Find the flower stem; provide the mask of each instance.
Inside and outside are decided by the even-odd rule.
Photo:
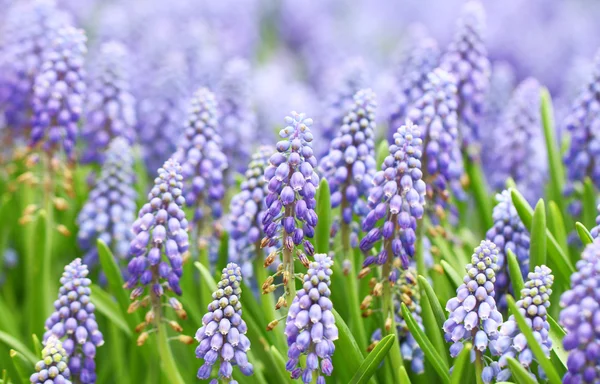
[[[418,274],[423,276],[427,276],[427,268],[425,264],[424,255],[423,243],[424,231],[424,224],[422,219],[417,221],[416,236],[417,237],[416,244],[416,252],[415,257],[417,266],[417,270]]]
[[[482,375],[483,367],[482,362],[483,356],[482,358],[482,353],[478,350],[476,350],[475,363],[475,369],[476,383],[479,384],[483,384]]]
[[[295,296],[296,292],[295,283],[294,264],[294,260],[293,256],[292,249],[288,249],[287,244],[292,242],[287,239],[292,235],[287,233],[284,228],[283,233],[283,254],[284,272],[287,276],[287,281],[285,285],[285,294],[286,306],[289,308]],[[293,206],[291,207],[286,207],[285,212],[286,217],[293,215]]]
[[[385,246],[388,256],[382,270],[383,286],[382,298],[383,314],[383,323],[382,330],[384,335],[388,335],[397,332],[394,313],[393,314],[394,307],[392,291],[392,286],[388,279],[392,270],[393,256],[391,244],[391,239],[389,240],[385,240]],[[394,378],[394,382],[400,382],[400,378],[398,376],[400,366],[403,366],[403,359],[399,345],[400,340],[397,336],[397,345],[392,346],[389,353],[391,366]],[[391,325],[390,330],[386,329],[386,322],[389,317],[391,320]]]
[[[51,163],[52,159],[50,154],[46,153],[44,157],[45,164],[44,185],[45,228],[44,239],[44,247],[42,263],[41,289],[43,290],[41,297],[44,297],[43,310],[43,314],[42,318],[45,318],[52,313],[52,304],[54,301],[52,297],[54,291],[51,286],[51,273],[53,245],[53,234],[54,228],[53,215],[54,211],[52,199],[54,192],[54,177]]]

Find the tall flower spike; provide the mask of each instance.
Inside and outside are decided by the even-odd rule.
[[[241,286],[242,276],[240,268],[234,263],[230,263],[222,271],[221,279],[218,284],[217,289],[212,296],[213,300],[208,307],[208,311],[202,318],[202,327],[197,330],[195,338],[200,343],[196,349],[196,357],[204,360],[204,364],[199,369],[197,375],[198,379],[206,379],[210,377],[213,365],[219,360],[219,377],[227,380],[231,383],[238,383],[232,379],[233,366],[239,366],[240,370],[244,375],[249,376],[253,374],[253,365],[248,362],[247,352],[250,348],[250,341],[245,335],[248,327],[242,318],[242,306],[240,300],[242,291]]]
[[[593,74],[588,83],[573,103],[570,112],[565,121],[566,129],[570,135],[570,142],[569,147],[564,157],[564,162],[566,169],[567,182],[564,190],[566,197],[576,197],[576,191],[580,190],[586,177],[590,178],[596,188],[600,187],[600,164],[597,160],[600,156],[600,135],[597,128],[600,123],[600,116],[597,111],[600,100],[600,51],[596,56]],[[570,204],[569,209],[573,215],[581,215],[581,201],[575,201]]]
[[[498,203],[493,210],[493,216],[494,225],[486,232],[486,239],[491,241],[497,245],[499,251],[498,256],[495,286],[496,297],[498,305],[501,309],[506,308],[506,294],[512,292],[508,272],[507,258],[508,250],[511,250],[515,255],[520,266],[524,279],[529,271],[529,258],[530,236],[528,231],[522,222],[512,202],[510,192],[506,190],[495,196]]]
[[[3,39],[1,46],[2,56],[0,61],[0,112],[4,112],[6,122],[16,135],[27,135],[31,124],[31,116],[33,112],[33,102],[34,82],[41,69],[46,56],[46,52],[53,47],[52,43],[58,30],[69,23],[69,16],[57,9],[54,0],[37,0],[28,2],[16,2],[7,9],[1,34]]]
[[[123,260],[127,255],[129,244],[133,238],[131,227],[135,219],[137,193],[134,187],[135,177],[133,166],[134,162],[130,146],[125,138],[115,138],[111,142],[106,153],[106,157],[101,174],[94,189],[90,193],[88,199],[78,216],[77,221],[79,226],[78,241],[79,245],[85,253],[84,262],[92,269],[98,264],[98,258],[96,240],[101,239],[106,243],[119,260]]]
[[[475,250],[470,263],[466,265],[467,273],[463,279],[464,283],[457,288],[456,297],[450,299],[446,305],[446,309],[449,313],[449,317],[444,323],[443,328],[447,342],[452,342],[450,349],[450,356],[455,357],[462,351],[465,341],[471,341],[475,347],[476,359],[483,361],[482,355],[488,348],[489,342],[498,339],[498,328],[503,322],[502,316],[496,307],[494,286],[498,255],[499,251],[496,245],[488,240],[484,240]]]
[[[483,42],[483,34],[485,26],[485,12],[479,0],[468,0],[464,5],[456,34],[453,41],[448,48],[441,61],[441,67],[456,76],[458,92],[458,113],[459,129],[463,148],[472,150],[472,145],[478,145],[482,134],[480,127],[486,93],[489,85],[490,67],[486,49]],[[473,149],[478,150],[477,146]]]
[[[245,178],[240,187],[241,191],[232,198],[230,205],[230,234],[235,246],[229,258],[240,265],[245,276],[252,276],[252,260],[263,252],[260,249],[260,241],[264,234],[262,220],[266,213],[265,198],[268,192],[267,183],[264,177],[264,171],[268,166],[271,155],[275,152],[274,148],[267,146],[262,146],[252,157],[245,174]]]
[[[426,91],[425,87],[428,81],[428,74],[437,67],[440,52],[437,43],[434,39],[425,37],[418,39],[418,43],[413,45],[412,49],[401,65],[401,71],[397,76],[398,80],[397,89],[394,96],[394,106],[388,118],[388,126],[391,128],[388,135],[390,140],[395,132],[395,128],[401,126],[405,121],[411,105],[423,96]]]
[[[96,162],[101,164],[104,162],[105,152],[112,138],[121,137],[125,138],[129,144],[133,144],[135,136],[136,114],[135,98],[130,92],[130,80],[129,55],[125,46],[115,41],[110,41],[101,45],[95,66],[91,70],[91,79],[86,109],[86,123],[83,128],[82,137],[87,145],[82,158],[82,162]]]
[[[104,344],[103,336],[99,329],[94,315],[95,307],[90,301],[91,289],[91,281],[87,276],[89,272],[86,265],[81,263],[81,259],[76,259],[65,267],[64,272],[60,280],[61,285],[58,297],[54,304],[55,311],[45,322],[46,331],[44,335],[44,342],[46,346],[51,348],[57,338],[62,340],[62,346],[68,358],[68,367],[74,380],[86,384],[96,382],[95,364],[96,348]]]
[[[366,89],[355,93],[353,107],[346,115],[337,135],[331,142],[329,153],[322,160],[320,166],[323,175],[330,183],[332,209],[342,205],[342,220],[347,224],[351,224],[353,214],[357,214],[360,218],[368,213],[366,202],[372,184],[372,180],[376,167],[374,143],[374,131],[376,126],[375,117],[376,103],[374,91]]]
[[[315,254],[314,259],[303,279],[304,283],[302,289],[298,291],[290,307],[286,321],[285,333],[288,341],[288,361],[285,368],[291,372],[292,379],[302,378],[303,383],[312,383],[314,372],[317,376],[317,384],[325,384],[325,378],[321,375],[330,376],[333,370],[332,357],[335,350],[334,342],[338,337],[338,331],[332,311],[333,305],[330,299],[331,293],[330,289],[333,260],[325,254]],[[306,368],[301,368],[299,359],[302,354],[306,354]]]
[[[72,157],[78,130],[77,124],[81,115],[85,92],[84,56],[86,52],[86,37],[83,31],[70,27],[66,27],[59,29],[52,42],[52,47],[45,54],[42,66],[36,78],[34,87],[32,128],[30,140],[30,145],[33,146],[43,142],[44,150],[52,152],[62,148],[68,157]]]
[[[309,265],[307,255],[297,248],[302,244],[305,252],[311,257],[314,253],[314,247],[307,238],[313,237],[318,218],[315,211],[316,203],[315,195],[320,179],[314,170],[317,164],[312,147],[313,136],[310,130],[313,121],[304,114],[293,112],[285,119],[286,125],[279,133],[282,140],[278,142],[276,146],[277,152],[273,154],[269,160],[269,165],[265,170],[264,176],[268,183],[268,194],[265,200],[268,209],[262,220],[265,236],[261,243],[261,247],[281,245],[275,254],[281,254],[284,266],[282,272],[285,286],[286,304],[293,298],[293,292],[295,284],[294,263],[294,251],[305,266]],[[269,255],[268,260],[273,259]]]
[[[457,199],[463,199],[464,192],[460,181],[464,173],[457,126],[457,112],[456,85],[454,76],[437,67],[433,72],[429,73],[424,88],[425,94],[413,104],[407,117],[423,130],[423,143],[425,158],[424,180],[427,185],[427,196],[433,204],[430,210],[430,214],[434,213],[442,217],[449,204],[450,189]]]
[[[256,117],[252,109],[251,100],[251,86],[250,79],[251,71],[249,62],[241,58],[235,58],[228,61],[223,68],[223,73],[218,90],[219,110],[219,123],[223,144],[223,151],[231,163],[230,167],[232,171],[243,172],[250,156],[251,143],[256,140]]]
[[[30,383],[35,384],[71,384],[70,378],[71,374],[70,370],[67,364],[68,359],[67,354],[60,341],[55,336],[51,336],[46,340],[45,345],[42,351],[42,359],[35,366],[36,372],[30,376]]]
[[[547,157],[540,113],[540,86],[536,79],[528,78],[518,85],[505,111],[499,126],[493,132],[494,141],[492,161],[494,171],[491,173],[490,184],[497,189],[503,189],[507,179],[511,176],[517,185],[518,189],[523,191],[527,200],[533,204],[543,193],[547,171]]]
[[[186,183],[186,192],[185,196],[188,206],[195,207],[194,222],[202,221],[207,215],[206,207],[210,208],[213,218],[219,218],[222,213],[221,201],[225,193],[225,188],[223,182],[223,173],[227,166],[227,159],[221,150],[221,139],[217,132],[218,121],[217,112],[217,104],[214,94],[205,88],[201,88],[193,96],[190,103],[183,137],[174,156],[177,161],[181,163],[183,177]]]
[[[600,240],[596,239],[593,243],[588,245],[583,252],[581,258],[576,265],[577,270],[571,276],[571,289],[562,294],[559,305],[563,308],[560,314],[559,322],[567,332],[563,340],[563,346],[569,353],[567,364],[568,371],[563,378],[563,383],[568,384],[583,383],[594,383],[600,381],[600,361],[599,357],[600,345],[600,273]]]
[[[550,299],[554,277],[551,270],[546,265],[536,266],[534,272],[530,272],[527,280],[521,292],[521,298],[516,304],[520,314],[525,317],[545,355],[549,358],[552,342],[549,337],[549,331],[550,327],[547,318],[547,311],[550,304]],[[517,359],[525,368],[531,371],[530,366],[535,359],[531,350],[528,346],[525,336],[519,329],[513,315],[501,326],[498,339],[491,342],[491,346],[500,357],[499,366],[502,370],[498,373],[497,381],[507,381],[511,374],[508,368],[506,359],[509,357]],[[544,376],[542,369],[538,367],[540,379]]]
[[[360,242],[360,249],[368,252],[382,237],[385,243],[378,256],[368,256],[362,264],[366,267],[374,263],[383,265],[394,257],[398,257],[404,269],[408,267],[410,257],[414,256],[415,250],[417,220],[422,218],[424,210],[426,185],[422,178],[421,164],[422,148],[421,132],[418,127],[408,120],[406,124],[400,127],[394,135],[394,141],[389,147],[389,154],[385,159],[381,170],[376,173],[373,178],[373,185],[368,200],[370,211],[363,221],[362,226],[363,231],[368,233]],[[395,269],[389,276],[382,276],[393,282],[397,281],[398,273]],[[375,226],[381,219],[385,219],[380,228]]]

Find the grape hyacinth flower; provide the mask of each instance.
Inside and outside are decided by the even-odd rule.
[[[314,255],[314,247],[308,239],[313,237],[318,218],[315,211],[316,203],[315,195],[319,182],[319,177],[313,169],[318,165],[312,149],[313,138],[310,127],[314,121],[302,113],[293,112],[285,119],[286,125],[279,133],[282,140],[278,142],[276,146],[277,152],[273,154],[269,160],[269,165],[265,170],[264,176],[268,183],[268,194],[265,199],[267,211],[262,220],[265,236],[261,242],[261,247],[273,247],[280,244],[280,248],[270,253],[265,262],[265,266],[270,265],[275,259],[277,255],[282,255],[283,267],[276,274],[282,274],[285,287],[285,297],[281,297],[278,302],[278,307],[289,304],[293,298],[295,289],[294,258],[294,252],[304,265],[308,267],[308,256]],[[297,248],[300,244],[304,247],[304,252]]]
[[[546,146],[542,126],[540,111],[540,94],[541,88],[536,79],[528,78],[518,85],[506,109],[499,125],[493,132],[494,142],[492,159],[493,171],[489,180],[493,188],[500,189],[504,187],[507,178],[512,177],[520,191],[523,191],[525,197],[530,203],[534,203],[543,193],[547,172],[547,163]]]
[[[86,113],[86,123],[83,128],[82,137],[86,143],[87,147],[82,157],[82,162],[96,162],[100,164],[104,162],[105,152],[111,139],[118,137],[124,137],[130,145],[134,143],[136,120],[136,108],[135,99],[131,93],[130,79],[129,56],[127,49],[124,45],[116,41],[110,41],[101,45],[95,66],[91,71],[91,79],[87,98]]]
[[[290,307],[286,321],[285,333],[288,343],[288,361],[286,365],[286,370],[291,371],[291,379],[297,379],[301,377],[303,383],[311,383],[314,375],[318,376],[316,383],[325,384],[325,378],[321,375],[330,376],[333,370],[332,357],[335,350],[334,341],[338,339],[338,331],[332,311],[333,305],[329,297],[331,293],[330,289],[333,260],[325,254],[314,254],[314,261],[310,263],[307,273],[303,277],[303,287],[297,293]],[[300,358],[302,354],[306,355],[306,368],[301,368],[300,363]]]
[[[588,245],[583,252],[581,258],[576,265],[576,271],[571,276],[571,289],[563,293],[560,300],[560,305],[563,309],[560,314],[559,322],[567,332],[563,340],[563,346],[569,353],[567,364],[568,371],[563,378],[563,383],[568,384],[583,383],[592,383],[600,381],[600,331],[600,288],[600,276],[598,272],[600,268],[600,240],[595,239],[593,243]]]
[[[388,125],[390,129],[387,139],[391,140],[396,128],[400,126],[405,122],[410,106],[424,95],[429,73],[437,67],[440,52],[436,40],[426,37],[419,39],[418,43],[413,46],[411,51],[401,65],[401,71],[397,76],[398,80],[397,89],[394,96],[394,106],[388,118]]]
[[[532,330],[545,355],[549,358],[552,342],[549,337],[550,326],[547,319],[547,311],[550,304],[550,299],[554,277],[551,270],[546,265],[535,267],[534,272],[530,272],[521,293],[521,299],[515,303],[520,314],[524,316]],[[519,329],[513,314],[503,323],[500,329],[498,339],[491,343],[496,354],[501,355],[499,366],[502,370],[498,373],[497,381],[507,381],[511,374],[506,359],[508,357],[514,358],[530,371],[530,366],[535,359],[531,350],[528,346],[525,336]],[[540,379],[544,376],[542,368],[538,366]]]
[[[251,88],[250,77],[251,71],[249,62],[241,58],[235,58],[228,61],[223,68],[223,74],[219,86],[217,96],[219,103],[219,125],[223,143],[223,151],[231,164],[230,169],[234,171],[243,172],[250,156],[251,143],[256,139],[256,117],[252,109],[251,100]]]
[[[510,99],[516,85],[516,74],[514,69],[510,63],[505,61],[493,62],[491,71],[490,84],[486,97],[486,103],[483,121],[483,126],[486,132],[493,132],[497,125],[504,110]],[[484,141],[484,144],[489,144],[491,149],[494,144],[492,140]]]
[[[45,345],[42,351],[42,359],[35,366],[36,372],[30,376],[30,383],[35,384],[71,384],[70,378],[71,374],[70,370],[67,364],[68,356],[59,339],[54,336],[51,336],[46,340]]]
[[[374,143],[374,133],[376,126],[375,118],[376,102],[374,92],[370,89],[364,89],[354,94],[354,104],[345,117],[337,135],[331,142],[329,152],[321,161],[320,165],[322,176],[328,180],[331,190],[331,207],[335,208],[341,205],[343,223],[347,225],[351,223],[354,213],[360,217],[364,216],[369,212],[365,201],[369,194],[376,165]]]
[[[91,289],[91,281],[87,276],[89,272],[87,266],[78,258],[66,266],[60,281],[61,285],[58,298],[54,303],[55,311],[46,321],[45,326],[44,342],[47,348],[52,345],[55,338],[61,339],[66,359],[68,356],[68,368],[75,381],[86,384],[96,382],[95,364],[96,348],[104,344],[103,336],[99,329],[94,315],[95,305],[90,301]]]
[[[136,176],[133,169],[134,161],[129,144],[126,139],[119,137],[112,140],[107,151],[101,174],[94,189],[90,192],[88,199],[78,216],[77,221],[79,226],[78,243],[85,253],[84,262],[88,267],[93,268],[98,264],[98,258],[96,240],[101,239],[110,248],[117,260],[123,260],[127,255],[129,248],[129,244],[133,238],[131,227],[135,219],[137,193],[134,186]]]
[[[245,173],[245,177],[240,186],[241,191],[232,198],[230,205],[230,236],[234,243],[234,248],[229,258],[241,266],[244,276],[252,276],[252,260],[263,253],[260,247],[260,241],[264,235],[262,220],[266,213],[265,198],[268,192],[267,183],[264,177],[264,170],[269,166],[269,159],[276,149],[268,146],[261,146],[252,158]]]
[[[461,182],[464,171],[457,126],[458,122],[457,111],[456,85],[454,76],[440,68],[436,69],[427,75],[427,81],[424,86],[424,95],[413,104],[408,113],[408,118],[422,129],[423,146],[426,160],[423,177],[427,187],[427,197],[433,203],[430,213],[442,218],[449,205],[450,189],[458,200],[464,199],[464,193]]]
[[[566,130],[570,135],[570,143],[564,158],[567,180],[564,192],[567,197],[576,197],[583,185],[585,178],[589,177],[596,188],[600,188],[600,166],[596,160],[600,155],[600,136],[597,132],[597,128],[600,123],[600,116],[597,112],[600,96],[600,52],[596,56],[593,74],[588,83],[573,103],[570,112],[565,120]],[[577,216],[581,214],[581,201],[573,201],[569,206],[570,213]]]
[[[52,153],[61,147],[68,157],[72,158],[78,129],[77,124],[81,114],[86,88],[85,84],[84,59],[86,51],[86,37],[83,31],[70,27],[65,27],[58,30],[52,42],[52,48],[45,53],[41,69],[35,80],[34,90],[32,127],[30,141],[30,146],[34,146],[43,142],[43,149]]]
[[[491,241],[498,246],[498,256],[495,286],[496,297],[498,305],[501,309],[506,308],[506,294],[512,291],[508,274],[507,255],[509,250],[515,254],[524,279],[529,271],[529,259],[530,237],[529,233],[522,222],[512,202],[510,192],[511,191],[505,190],[500,194],[496,194],[497,205],[494,207],[492,216],[494,223],[493,227],[488,230],[486,234],[486,239]]]
[[[470,0],[465,3],[454,39],[441,59],[441,67],[455,76],[457,81],[458,97],[458,127],[462,144],[462,148],[468,150],[470,155],[477,155],[479,142],[482,135],[480,131],[481,119],[490,77],[490,65],[483,39],[483,34],[485,26],[485,11],[479,0]]]
[[[470,263],[466,265],[467,273],[463,279],[464,283],[457,288],[456,297],[450,299],[446,305],[446,309],[449,313],[449,317],[444,323],[443,328],[447,342],[452,342],[450,349],[450,355],[454,358],[460,353],[466,341],[471,341],[474,346],[476,364],[481,366],[483,360],[482,355],[488,348],[490,341],[496,340],[498,336],[498,328],[503,322],[502,316],[496,307],[494,285],[499,250],[495,244],[488,240],[484,240],[475,249]]]
[[[183,272],[182,266],[183,262],[182,255],[188,248],[188,224],[183,208],[185,201],[182,190],[183,184],[182,170],[180,165],[172,159],[168,159],[158,171],[158,176],[154,181],[154,185],[148,196],[148,202],[140,209],[138,217],[133,224],[134,238],[131,242],[129,252],[130,260],[128,266],[128,272],[130,276],[124,287],[132,290],[130,297],[134,301],[129,308],[130,313],[137,310],[147,298],[139,299],[145,292],[147,286],[149,288],[152,307],[146,316],[146,324],[142,323],[142,330],[145,326],[153,325],[160,330],[163,317],[162,300],[166,290],[181,296],[180,278]],[[185,318],[185,313],[176,299],[172,296],[168,301],[170,306],[175,310],[179,317]],[[140,346],[149,335],[145,331],[137,341]],[[180,331],[180,327],[171,325],[174,329]]]
[[[379,240],[384,239],[384,245],[377,256],[367,256],[363,264],[365,268],[373,264],[382,265],[390,265],[394,257],[399,258],[404,269],[408,267],[410,257],[414,256],[416,239],[417,220],[421,219],[424,211],[426,186],[422,178],[421,164],[422,148],[421,133],[418,126],[407,120],[406,125],[401,126],[394,135],[394,140],[389,147],[389,154],[385,159],[382,166],[382,170],[377,172],[373,178],[373,185],[368,200],[370,211],[362,222],[362,230],[368,234],[360,241],[360,249],[365,252],[370,250]],[[398,279],[398,271],[388,268],[382,276],[393,283]],[[377,222],[384,218],[385,220],[381,227],[376,227]]]
[[[238,366],[243,375],[248,376],[253,375],[253,365],[248,362],[247,352],[250,348],[250,340],[246,337],[247,326],[242,317],[242,306],[240,300],[242,291],[241,286],[242,276],[240,268],[234,263],[229,263],[222,271],[221,279],[218,283],[217,289],[212,295],[213,300],[208,307],[208,311],[202,318],[202,327],[197,330],[195,338],[200,343],[196,349],[196,357],[204,360],[204,364],[198,369],[197,376],[200,380],[209,379],[214,364],[219,361],[218,379],[224,379],[231,383],[237,383],[232,377],[233,367]],[[211,383],[218,382],[213,379]]]
[[[205,88],[200,88],[192,98],[188,110],[188,117],[185,124],[184,135],[174,156],[175,160],[180,162],[186,186],[185,199],[188,205],[195,208],[194,217],[194,222],[198,222],[207,217],[206,206],[210,209],[212,216],[216,219],[221,217],[222,211],[221,201],[225,194],[225,188],[223,182],[223,172],[228,167],[227,159],[221,149],[221,139],[217,132],[218,127],[217,104],[214,94]]]

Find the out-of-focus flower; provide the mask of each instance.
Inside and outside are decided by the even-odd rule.
[[[320,166],[323,175],[329,182],[331,190],[331,204],[333,209],[341,205],[342,219],[346,224],[351,224],[354,214],[364,217],[368,211],[366,200],[372,185],[372,180],[376,167],[374,143],[375,117],[376,104],[375,95],[371,89],[365,89],[356,93],[354,97],[354,105],[345,116],[336,137],[331,141],[329,153],[321,161]]]
[[[221,139],[217,132],[218,123],[217,104],[214,94],[205,88],[201,88],[194,95],[188,108],[188,117],[185,124],[185,131],[174,158],[181,163],[182,173],[186,185],[185,196],[188,206],[195,207],[194,222],[200,221],[207,216],[206,207],[210,209],[213,218],[219,218],[222,213],[221,201],[225,193],[225,188],[223,182],[223,172],[228,166],[227,159],[221,149]]]
[[[311,383],[313,379],[313,372],[317,372],[317,384],[324,384],[326,379],[321,375],[330,376],[333,370],[332,357],[335,350],[334,342],[338,337],[338,331],[332,311],[333,305],[330,299],[331,293],[330,289],[333,260],[325,254],[315,254],[314,259],[303,279],[303,287],[297,293],[290,307],[286,321],[285,333],[288,343],[288,361],[285,368],[291,372],[292,379],[302,378],[303,383]],[[306,355],[306,367],[302,368],[300,364],[300,358],[302,354]]]
[[[91,162],[104,163],[105,153],[111,139],[117,137],[124,137],[131,146],[135,140],[136,110],[135,99],[130,92],[130,67],[129,56],[126,46],[116,41],[108,41],[101,46],[94,65],[90,72],[91,78],[86,108],[86,123],[83,128],[82,137],[87,145],[82,158],[82,162]]]
[[[30,376],[30,382],[33,384],[71,384],[70,377],[71,377],[71,373],[67,364],[68,356],[60,341],[54,336],[52,336],[47,339],[44,347],[42,351],[42,359],[35,366],[36,372]]]
[[[517,213],[516,209],[513,205],[509,191],[505,190],[500,194],[495,195],[498,203],[494,208],[492,217],[494,221],[493,227],[488,230],[486,234],[486,238],[496,244],[499,250],[498,255],[495,288],[497,303],[500,308],[506,308],[506,294],[513,291],[508,274],[507,255],[509,249],[516,255],[524,279],[529,271],[529,253],[530,237],[528,232]]]
[[[569,353],[567,364],[568,370],[563,379],[563,383],[572,384],[584,382],[591,383],[600,380],[599,366],[600,344],[600,275],[598,271],[600,267],[600,240],[596,239],[593,243],[588,245],[583,252],[581,258],[576,265],[576,271],[571,276],[571,289],[563,293],[560,300],[560,304],[562,308],[558,322],[568,331],[563,340],[563,346]]]
[[[552,342],[549,337],[550,327],[547,318],[547,311],[550,304],[550,299],[554,277],[551,270],[546,265],[536,266],[534,272],[530,272],[521,293],[521,299],[515,303],[520,313],[526,320],[545,355],[549,358]],[[519,329],[513,315],[501,325],[499,338],[491,343],[496,354],[501,355],[498,366],[503,369],[498,373],[497,381],[508,381],[510,373],[506,359],[510,357],[516,359],[526,368],[530,370],[530,366],[535,359],[533,354],[527,343],[526,337]],[[537,367],[540,371],[540,377],[545,377],[541,368]]]
[[[98,264],[98,258],[96,240],[101,239],[106,243],[118,259],[124,259],[129,249],[129,244],[133,238],[131,226],[135,219],[136,203],[137,194],[134,187],[135,179],[131,149],[126,139],[119,137],[112,140],[107,151],[101,174],[94,189],[90,193],[88,199],[78,216],[77,222],[80,227],[78,235],[79,246],[85,251],[84,262],[88,267],[93,268]]]
[[[51,43],[52,48],[45,52],[41,68],[35,79],[33,102],[33,112],[30,145],[34,146],[43,143],[44,150],[53,152],[59,149],[63,149],[68,157],[72,158],[78,129],[77,124],[81,115],[86,89],[85,83],[84,58],[86,51],[86,37],[83,31],[70,27],[65,27],[58,30]]]
[[[44,342],[47,348],[57,347],[54,338],[62,339],[62,346],[65,352],[64,356],[68,359],[68,367],[74,380],[86,384],[96,382],[96,365],[94,360],[96,355],[96,348],[104,344],[103,336],[99,329],[94,315],[95,305],[90,301],[91,291],[91,281],[87,276],[89,272],[86,265],[81,263],[81,259],[76,259],[65,267],[64,272],[60,280],[61,285],[58,297],[54,304],[55,310],[45,323]]]
[[[247,326],[242,318],[241,291],[242,274],[240,268],[234,263],[229,263],[222,271],[221,279],[218,283],[217,289],[212,295],[213,300],[208,307],[208,311],[202,318],[202,326],[196,333],[195,337],[199,344],[196,350],[196,357],[204,360],[204,364],[199,369],[197,375],[198,379],[206,379],[210,377],[213,366],[219,360],[218,376],[230,382],[235,382],[232,378],[233,367],[238,366],[244,375],[249,376],[253,374],[253,365],[248,362],[247,352],[250,348],[250,341],[246,336]]]
[[[458,126],[463,148],[474,155],[473,150],[478,151],[477,146],[481,137],[480,127],[486,95],[489,86],[490,66],[485,46],[483,42],[483,35],[485,27],[485,13],[482,5],[479,0],[470,0],[465,3],[454,39],[441,59],[441,67],[456,77],[458,93]]]

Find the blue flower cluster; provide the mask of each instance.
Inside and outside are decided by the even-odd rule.
[[[70,378],[71,374],[67,364],[68,358],[67,354],[60,341],[55,336],[51,336],[46,340],[45,345],[42,351],[42,359],[35,366],[36,372],[30,376],[30,383],[35,384],[71,384]]]
[[[91,289],[91,281],[87,276],[89,272],[86,265],[81,263],[81,259],[76,259],[65,267],[63,275],[60,280],[61,285],[58,298],[54,304],[55,310],[45,323],[46,332],[43,337],[47,347],[52,348],[53,338],[63,339],[62,346],[68,358],[68,368],[75,381],[85,384],[96,383],[96,367],[95,362],[96,348],[104,344],[103,336],[99,329],[94,315],[95,307],[90,301]]]

